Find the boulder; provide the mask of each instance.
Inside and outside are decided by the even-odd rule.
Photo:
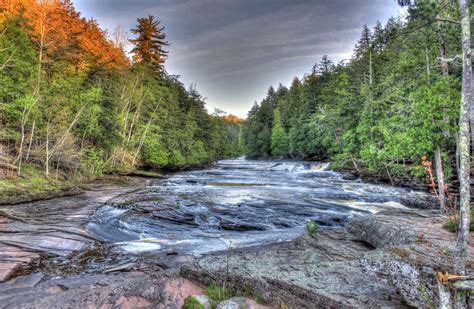
[[[207,295],[201,294],[202,295],[193,296],[196,301],[201,305],[202,305],[204,309],[211,309],[212,307],[212,302]]]
[[[249,299],[242,297],[234,297],[232,298],[224,301],[218,304],[217,309],[258,309],[271,308],[269,307],[257,304],[254,300]]]

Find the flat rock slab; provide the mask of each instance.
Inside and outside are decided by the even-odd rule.
[[[14,280],[4,283],[0,283],[0,308],[88,308],[181,308],[186,298],[190,296],[203,293],[203,288],[185,279],[178,278],[173,275],[157,277],[141,272],[134,272],[125,274],[76,276],[58,279],[47,280],[39,283],[37,275],[30,276],[25,279],[19,277]]]
[[[255,301],[242,297],[234,297],[232,298],[224,301],[218,304],[216,309],[267,309],[271,307],[269,307],[257,304]]]
[[[39,254],[16,247],[4,245],[0,245],[0,282],[6,281],[14,275],[15,271],[21,267],[30,263],[35,259],[40,258]]]
[[[78,195],[15,205],[0,205],[0,283],[13,277],[18,269],[41,257],[67,256],[74,252],[80,251],[96,242],[95,238],[86,231],[85,227],[90,217],[104,202],[113,197],[135,190],[148,181],[142,180],[141,182],[130,185],[102,185]]]
[[[255,295],[259,295],[274,302],[286,305],[292,308],[402,308],[406,306],[401,296],[395,292],[393,287],[366,274],[361,267],[359,260],[370,248],[357,241],[343,229],[335,229],[320,232],[315,238],[303,237],[291,242],[271,246],[235,251],[229,253],[207,256],[190,265],[184,265],[181,269],[181,275],[192,280],[206,285],[214,283],[221,284],[225,283],[237,290],[245,291],[250,288]]]

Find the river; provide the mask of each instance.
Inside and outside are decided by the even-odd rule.
[[[187,254],[196,256],[216,251],[291,240],[304,233],[306,221],[313,220],[322,227],[342,227],[354,216],[361,216],[389,208],[404,208],[404,201],[419,201],[429,198],[426,193],[383,185],[368,184],[357,180],[345,180],[341,174],[326,170],[326,166],[315,163],[288,161],[256,161],[236,159],[220,161],[214,168],[176,173],[162,180],[152,182],[150,186],[126,196],[120,197],[119,202],[112,201],[99,209],[87,226],[88,231],[100,239],[117,247],[126,252],[136,252],[174,250],[181,255]]]

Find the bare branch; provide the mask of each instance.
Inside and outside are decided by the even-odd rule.
[[[449,19],[441,18],[437,17],[439,18],[436,18],[436,21],[443,22],[452,23],[458,25],[462,24],[458,21]]]
[[[6,61],[0,66],[0,71],[3,71],[6,67],[10,67],[9,62],[11,62],[13,58],[13,57],[15,54],[16,50],[14,50],[10,55]]]
[[[454,62],[458,60],[462,60],[462,56],[458,55],[457,55],[452,58],[447,58],[439,57],[435,59],[439,61],[442,62]]]

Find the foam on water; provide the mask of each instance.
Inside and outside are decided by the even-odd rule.
[[[405,200],[413,200],[426,198],[426,194],[405,189],[346,180],[338,173],[327,170],[328,164],[287,161],[254,161],[238,159],[219,161],[215,168],[177,173],[154,183],[149,187],[143,189],[143,201],[140,200],[140,193],[133,193],[133,203],[127,203],[120,207],[107,205],[98,210],[88,227],[89,231],[100,239],[114,244],[128,252],[156,251],[172,248],[183,254],[199,255],[214,251],[226,250],[229,246],[242,247],[265,244],[290,240],[305,232],[304,225],[309,219],[317,222],[323,227],[342,227],[354,216],[362,216],[382,210],[392,208],[403,209]],[[158,198],[149,201],[154,194]]]

